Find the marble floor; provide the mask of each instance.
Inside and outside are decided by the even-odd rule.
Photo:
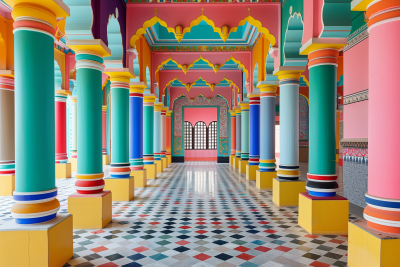
[[[127,267],[140,266],[212,266],[225,267],[234,266],[251,267],[260,266],[277,267],[288,266],[292,267],[309,266],[319,267],[336,266],[347,266],[347,236],[327,235],[323,236],[311,235],[297,225],[298,207],[279,207],[272,203],[272,191],[256,189],[254,181],[248,181],[229,164],[218,164],[214,162],[187,162],[183,164],[173,164],[155,180],[148,180],[148,187],[135,189],[135,199],[129,202],[113,202],[113,221],[105,229],[74,230],[74,256],[65,266],[87,267],[96,266],[108,267],[121,266]],[[56,180],[59,191],[58,198],[62,206],[61,212],[67,212],[67,197],[75,191],[74,186],[75,178]],[[0,197],[0,224],[12,219],[9,211],[13,202],[12,197]],[[302,164],[303,178],[306,171],[306,165]]]

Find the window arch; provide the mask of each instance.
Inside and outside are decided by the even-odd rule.
[[[198,121],[195,125],[194,130],[194,149],[207,149],[207,128],[206,124],[202,121]]]
[[[185,149],[193,149],[193,127],[191,123],[187,121],[185,121],[184,124],[184,141]]]
[[[208,127],[208,149],[213,149],[213,150],[217,149],[217,121],[214,121],[210,123]]]

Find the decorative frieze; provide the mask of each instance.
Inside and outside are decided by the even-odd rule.
[[[359,43],[369,37],[368,29],[367,24],[365,24],[350,35],[349,36],[347,39],[347,44],[343,49],[344,53],[345,52]]]
[[[343,101],[344,105],[350,104],[363,101],[368,100],[369,92],[369,90],[367,89],[353,94],[347,95],[343,97]]]
[[[344,161],[354,162],[357,163],[364,164],[368,165],[368,139],[366,138],[345,138],[340,141],[340,143],[343,147],[342,152]]]

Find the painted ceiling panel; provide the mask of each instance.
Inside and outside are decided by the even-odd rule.
[[[70,9],[70,17],[66,18],[65,32],[69,39],[73,40],[74,39],[93,39],[91,28],[92,28],[93,14],[91,4],[91,0],[64,0],[64,3],[67,4]]]

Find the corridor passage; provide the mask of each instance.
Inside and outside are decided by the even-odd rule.
[[[241,266],[245,267],[262,266],[276,267],[287,266],[293,267],[304,266],[324,267],[329,266],[346,266],[347,258],[347,236],[315,236],[307,234],[297,223],[297,207],[288,207],[280,208],[273,204],[271,190],[257,190],[253,181],[246,181],[245,176],[236,173],[230,164],[218,164],[214,162],[187,162],[183,164],[173,164],[155,180],[148,180],[148,188],[135,188],[135,198],[128,202],[113,202],[113,222],[102,230],[74,230],[74,256],[65,266],[87,267],[96,266],[108,267],[119,266],[172,266],[176,267],[191,266]],[[75,178],[56,180],[59,191],[58,198],[61,204],[61,213],[67,212],[67,197],[74,192]],[[10,209],[14,202],[12,197],[0,197],[1,206],[0,215],[0,224],[12,219]]]

